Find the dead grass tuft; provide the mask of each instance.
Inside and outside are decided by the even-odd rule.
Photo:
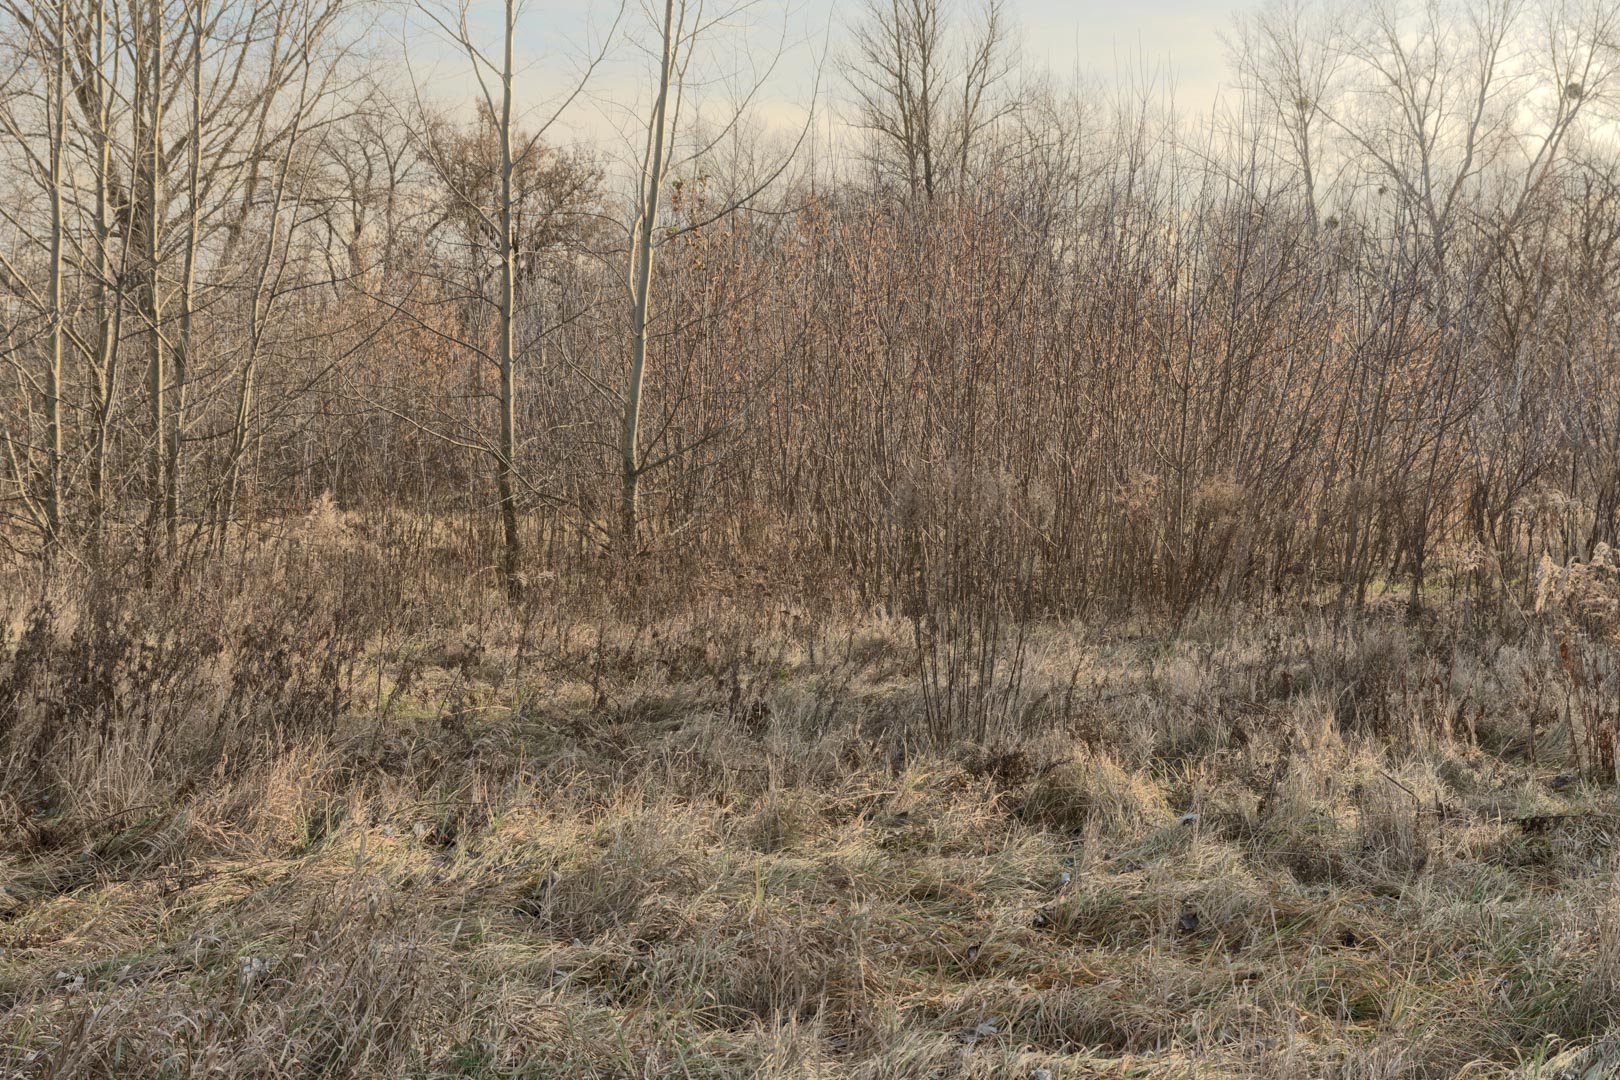
[[[1106,753],[1089,750],[1080,752],[1075,759],[1050,768],[1032,784],[1021,806],[1025,819],[1065,833],[1078,834],[1094,827],[1110,838],[1138,836],[1147,826],[1164,824],[1170,819],[1169,810],[1159,787],[1151,778],[1128,771]]]

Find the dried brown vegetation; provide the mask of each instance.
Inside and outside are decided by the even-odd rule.
[[[1459,634],[1451,617],[1199,616],[1173,640],[1147,624],[1101,633],[1061,621],[1027,628],[987,675],[998,704],[976,737],[941,734],[928,705],[947,646],[977,657],[978,640],[948,646],[857,608],[796,609],[767,592],[713,586],[644,608],[616,575],[554,583],[554,600],[514,608],[496,577],[473,589],[419,544],[319,506],[285,538],[261,544],[232,568],[177,576],[145,592],[81,574],[10,582],[0,686],[5,794],[0,822],[0,1072],[24,1076],[1039,1076],[1555,1076],[1535,1063],[1608,1034],[1620,999],[1620,952],[1613,939],[1620,797],[1584,755],[1582,656],[1607,645],[1536,624]]]
[[[360,48],[361,9],[347,0],[0,0],[0,915],[0,1075],[26,1077],[1014,1076],[1588,1077],[1620,1046],[1620,561],[1620,8],[1608,0],[1269,3],[1235,26],[1233,104],[1195,125],[1140,92],[1061,91],[1017,64],[1012,4],[875,0],[853,16],[841,73],[852,129],[814,118],[785,142],[704,94],[719,85],[746,102],[747,3],[718,20],[679,0],[631,8],[589,31],[572,87],[544,108],[524,99],[523,6],[414,5],[406,54],[432,33],[477,75],[474,107],[434,101],[413,67]],[[611,58],[645,65],[644,107],[616,109],[629,159],[562,145],[559,125]]]

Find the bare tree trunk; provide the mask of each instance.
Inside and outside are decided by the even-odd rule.
[[[97,558],[102,554],[108,513],[107,466],[112,412],[117,400],[119,368],[119,336],[123,307],[122,276],[116,273],[112,257],[113,220],[110,91],[107,72],[105,0],[96,0],[92,31],[94,35],[93,76],[87,76],[81,94],[94,91],[87,113],[92,111],[96,154],[95,179],[96,307],[98,331],[95,368],[97,398],[95,405],[89,481],[92,501],[91,546]],[[123,239],[126,264],[130,238],[126,228]]]
[[[673,73],[675,42],[674,0],[665,0],[660,73],[648,134],[632,240],[631,265],[631,356],[624,402],[621,454],[620,536],[627,548],[635,546],[639,524],[639,484],[641,472],[639,449],[639,421],[645,369],[653,255],[653,236],[663,180],[667,167],[666,120]]]
[[[234,514],[240,481],[241,460],[246,452],[254,389],[255,359],[251,354],[243,368],[233,420],[231,448],[226,467],[226,475],[222,483],[218,517],[215,526],[215,548],[222,556],[228,547],[229,529]]]
[[[67,0],[58,0],[55,51],[53,60],[50,111],[51,126],[49,153],[51,223],[49,280],[51,331],[45,375],[46,468],[44,500],[46,544],[49,549],[60,542],[62,495],[62,454],[61,391],[65,320],[63,278],[65,222],[63,189],[66,182],[64,171],[66,95]]]
[[[196,269],[199,242],[202,120],[202,38],[204,22],[204,0],[196,0],[188,12],[191,26],[191,105],[188,172],[188,222],[182,286],[180,294],[179,335],[174,353],[173,374],[173,403],[169,418],[167,470],[164,500],[166,541],[171,558],[176,553],[187,384],[193,345]]]
[[[515,29],[515,0],[506,0],[503,51],[501,112],[498,127],[500,166],[499,244],[500,278],[498,341],[500,426],[497,471],[497,486],[503,534],[503,569],[507,590],[514,600],[521,596],[521,578],[519,570],[521,554],[513,479],[516,445],[514,416],[515,368],[513,327],[515,299],[515,243],[513,219],[513,193],[512,118],[513,40]]]
[[[221,555],[226,551],[240,488],[241,464],[251,439],[251,420],[255,402],[255,387],[258,363],[273,297],[267,296],[271,283],[271,272],[277,258],[280,214],[288,180],[288,171],[294,150],[298,144],[301,124],[296,120],[289,133],[280,173],[277,177],[269,211],[268,232],[263,256],[254,281],[249,316],[247,355],[243,361],[232,427],[231,449],[227,459],[225,476],[221,484],[218,516],[215,523],[214,546]]]
[[[164,514],[167,490],[167,428],[165,402],[166,362],[162,323],[163,304],[160,280],[163,151],[162,144],[164,26],[161,0],[149,0],[144,45],[144,64],[138,82],[144,105],[144,132],[137,149],[140,177],[137,212],[142,216],[143,261],[139,300],[148,330],[147,390],[149,399],[148,488],[149,504],[146,527],[146,554],[149,572],[157,554],[158,533]]]

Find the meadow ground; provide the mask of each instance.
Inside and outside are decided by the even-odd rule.
[[[0,682],[6,786],[0,798],[0,1076],[769,1077],[1597,1077],[1568,1062],[1615,1030],[1620,998],[1620,810],[1605,719],[1615,707],[1599,645],[1575,654],[1546,632],[1382,615],[1195,618],[1175,634],[1042,625],[987,675],[1001,689],[979,738],[942,742],[927,724],[929,679],[908,621],[817,613],[714,595],[657,618],[617,619],[538,603],[517,610],[448,581],[384,629],[349,623],[326,574],[269,588],[191,582],[158,596],[62,583],[12,602]]]

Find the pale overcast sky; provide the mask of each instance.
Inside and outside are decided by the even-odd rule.
[[[1109,82],[1128,72],[1151,74],[1160,93],[1173,86],[1178,111],[1205,113],[1217,99],[1225,74],[1225,49],[1218,35],[1231,26],[1233,13],[1253,5],[1214,0],[1009,0],[1008,6],[1026,67],[1049,70],[1064,81],[1073,73]],[[821,71],[821,111],[836,107],[846,90],[837,62],[846,52],[849,24],[863,8],[862,0],[758,0],[736,25],[714,31],[707,69],[717,80],[707,89],[710,97],[724,97],[727,75],[736,83],[750,82],[750,64],[768,63],[786,29],[787,47],[756,112],[768,122],[794,123],[812,94],[818,57],[830,53]],[[531,0],[520,19],[520,93],[531,121],[546,114],[543,104],[570,83],[570,74],[608,31],[618,6],[610,0]],[[646,42],[655,23],[651,0],[630,0],[605,63],[592,81],[591,99],[571,108],[562,138],[612,143],[616,114],[622,122],[643,94],[653,57],[636,44]],[[427,23],[418,16],[411,36],[412,69],[419,84],[441,100],[469,96],[475,89],[466,76],[466,60],[423,39]],[[474,28],[496,45],[500,16],[493,0],[474,0],[474,11],[485,24]],[[952,0],[957,11],[970,17],[979,0]]]
[[[1246,7],[1213,0],[1141,0],[1106,3],[1095,0],[1011,0],[1019,21],[1026,55],[1056,71],[1065,71],[1077,62],[1082,71],[1109,79],[1121,62],[1136,67],[1144,63],[1156,71],[1173,77],[1179,103],[1195,109],[1212,104],[1224,75],[1226,51],[1218,35],[1231,27],[1233,13]]]

